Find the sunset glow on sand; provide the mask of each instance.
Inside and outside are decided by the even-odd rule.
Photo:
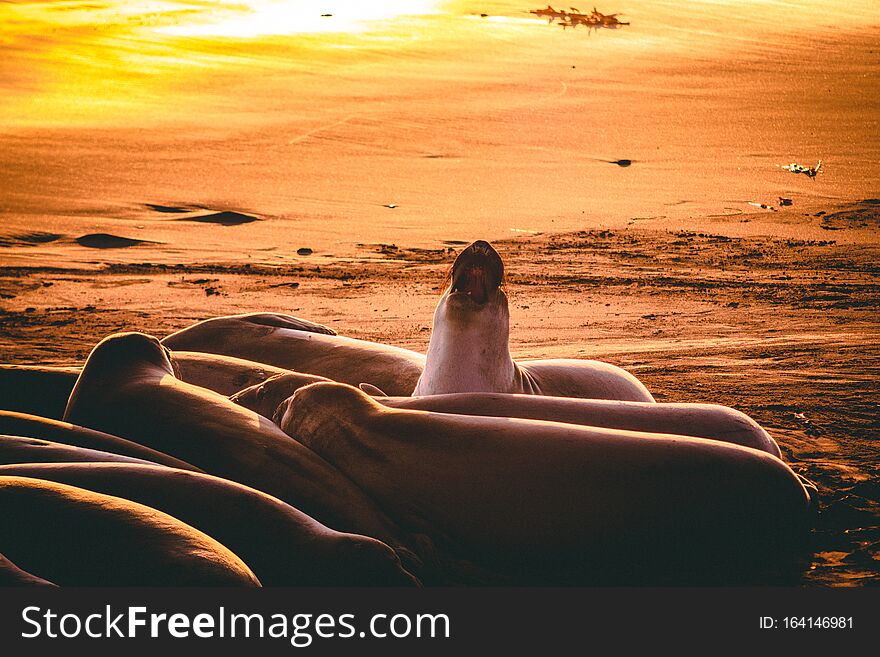
[[[440,3],[435,0],[404,0],[376,3],[359,2],[355,0],[342,0],[322,2],[318,5],[300,0],[254,0],[233,8],[227,12],[212,10],[181,21],[174,26],[159,28],[160,32],[181,36],[209,37],[257,38],[262,36],[334,33],[355,33],[369,30],[371,22],[392,20],[402,15],[409,16],[433,12]],[[321,14],[316,14],[316,8],[320,9]]]

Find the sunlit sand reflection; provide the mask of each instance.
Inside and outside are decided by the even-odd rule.
[[[159,28],[160,32],[179,36],[252,38],[262,36],[291,34],[357,32],[367,29],[371,21],[389,20],[398,16],[431,13],[439,3],[431,0],[392,0],[370,3],[357,0],[334,0],[316,3],[299,0],[251,0],[237,7],[221,11],[209,11],[201,13],[176,25]]]

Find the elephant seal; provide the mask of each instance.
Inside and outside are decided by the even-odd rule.
[[[99,450],[84,448],[28,437],[4,435],[0,435],[0,464],[59,462],[111,462],[149,464],[149,461]]]
[[[29,587],[40,586],[57,587],[57,585],[27,572],[18,567],[2,554],[0,554],[0,587]]]
[[[0,478],[0,551],[21,568],[62,586],[210,586],[256,587],[261,584],[241,559],[217,541],[167,514],[135,502],[66,485],[32,478],[4,476]]]
[[[330,381],[326,378],[317,376],[290,372],[290,373],[273,376],[261,382],[230,395],[230,400],[267,418],[272,418],[279,404],[296,390],[303,386],[322,381]]]
[[[611,364],[590,360],[560,359],[514,362],[509,352],[509,313],[507,297],[502,284],[504,280],[504,264],[498,253],[487,241],[476,241],[460,252],[453,264],[448,285],[435,310],[431,335],[424,369],[413,391],[413,396],[474,392],[519,393],[571,397],[653,402],[653,396],[638,379],[628,372]],[[374,381],[364,379],[368,383],[382,387]]]
[[[81,367],[61,367],[37,365],[0,365],[0,409],[31,414],[52,419],[61,419],[70,394],[81,371]],[[172,359],[178,370],[181,380],[228,395],[259,382],[271,376],[289,371],[269,365],[221,355],[185,351],[173,354]]]
[[[431,536],[437,549],[511,577],[514,583],[682,583],[689,574],[711,572],[727,578],[742,563],[746,571],[788,553],[808,517],[809,495],[797,477],[780,459],[758,450],[700,438],[600,428],[533,420],[467,416],[386,408],[352,386],[320,382],[300,389],[277,409],[282,428],[343,471],[382,506],[402,527]]]
[[[22,412],[52,419],[61,419],[71,392],[81,371],[81,367],[71,367],[0,365],[0,409]],[[176,351],[170,356],[181,380],[206,388],[227,396],[276,375],[290,371],[266,364],[228,356],[199,352]]]
[[[740,411],[716,404],[635,402],[499,393],[463,393],[408,397],[389,397],[366,383],[359,387],[385,406],[406,410],[421,410],[466,415],[522,418],[635,431],[692,436],[723,441],[762,450],[780,458],[781,453],[775,440],[755,421]],[[300,375],[280,375],[233,395],[230,399],[266,417],[273,417],[280,403],[309,382]]]
[[[59,464],[0,466],[0,476],[21,476],[57,482],[134,501],[167,513],[216,539],[245,561],[264,586],[413,586],[417,581],[403,569],[397,556],[390,547],[375,539],[333,531],[278,499],[252,488],[213,476],[157,466],[97,463]]]
[[[60,421],[17,412],[0,411],[0,434],[37,438],[62,444],[126,456],[171,467],[189,470],[199,469],[181,460],[131,441],[102,432]]]
[[[173,351],[170,356],[172,362],[177,368],[178,376],[182,381],[212,390],[226,396],[280,374],[288,373],[288,370],[266,364],[229,356],[199,352]]]
[[[162,343],[171,349],[229,355],[355,385],[366,381],[393,395],[410,395],[425,363],[423,355],[406,349],[327,333],[303,330],[311,323],[289,315],[264,313],[255,313],[212,318],[183,329],[163,338]]]
[[[715,404],[685,403],[652,403],[492,393],[461,393],[418,397],[377,398],[378,402],[389,407],[404,410],[419,410],[462,415],[505,417],[540,420],[659,434],[674,434],[723,441],[764,451],[781,458],[781,454],[778,444],[757,422],[744,413],[729,407]]]
[[[333,529],[377,538],[400,551],[399,531],[365,494],[335,468],[313,452],[285,434],[268,419],[237,405],[218,393],[176,379],[168,352],[156,338],[141,333],[119,333],[105,338],[92,350],[72,393],[65,414],[65,420],[118,435],[182,459],[211,474],[247,485],[279,498]]]
[[[20,412],[57,419],[61,419],[70,392],[79,373],[79,368],[69,367],[31,366],[23,365],[0,365],[0,409]]]

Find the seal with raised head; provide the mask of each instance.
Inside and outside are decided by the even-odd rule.
[[[653,396],[636,377],[619,367],[601,361],[577,359],[512,360],[509,348],[509,308],[503,287],[504,265],[498,253],[486,241],[478,241],[461,251],[453,265],[449,284],[436,307],[427,356],[398,347],[338,336],[325,327],[289,315],[260,313],[213,318],[183,329],[162,339],[165,345],[176,350],[201,351],[229,355],[323,377],[352,385],[369,384],[369,389],[393,396],[438,394],[462,392],[496,392],[653,402]]]
[[[449,283],[435,310],[425,366],[412,396],[473,392],[520,393],[570,397],[654,402],[652,395],[637,378],[622,368],[596,360],[564,359],[537,360],[514,362],[509,349],[509,311],[507,297],[502,284],[504,280],[504,264],[499,254],[488,242],[480,240],[471,244],[458,255],[452,267]]]
[[[213,476],[157,466],[102,463],[50,463],[0,466],[0,476],[22,476],[57,482],[100,493],[124,498],[162,511],[218,540],[246,562],[264,586],[413,586],[416,582],[403,568],[398,557],[390,547],[375,539],[333,531],[305,514],[276,498],[252,488]]]
[[[280,499],[335,530],[367,535],[378,539],[398,549],[400,532],[365,494],[335,468],[313,452],[285,434],[267,418],[235,404],[221,394],[177,380],[167,350],[154,337],[139,333],[120,333],[105,338],[91,352],[70,397],[64,420],[126,438],[179,458],[211,474],[256,488]]]
[[[124,499],[71,486],[28,477],[0,476],[0,551],[21,569],[61,586],[211,586],[258,587],[261,583],[240,558],[216,540],[173,517],[156,509]]]
[[[591,583],[604,580],[659,583],[686,580],[683,574],[707,568],[729,574],[738,563],[766,564],[795,544],[808,516],[809,494],[791,469],[779,459],[763,451],[703,438],[629,431],[511,418],[481,417],[387,408],[352,386],[318,382],[300,389],[279,406],[277,418],[283,429],[339,468],[383,507],[401,526],[430,536],[438,549],[508,576],[516,583]]]

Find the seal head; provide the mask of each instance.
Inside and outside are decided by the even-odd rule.
[[[465,297],[472,302],[478,305],[483,305],[490,301],[498,292],[502,285],[504,277],[504,266],[501,257],[488,242],[480,240],[473,243],[460,253],[453,265],[450,276],[449,297]]]
[[[509,352],[509,314],[507,298],[503,287],[504,267],[501,257],[489,243],[481,240],[471,244],[459,254],[452,267],[448,285],[435,310],[432,333],[424,369],[413,394],[417,396],[461,392],[488,392],[509,390],[514,385],[515,367]]]

